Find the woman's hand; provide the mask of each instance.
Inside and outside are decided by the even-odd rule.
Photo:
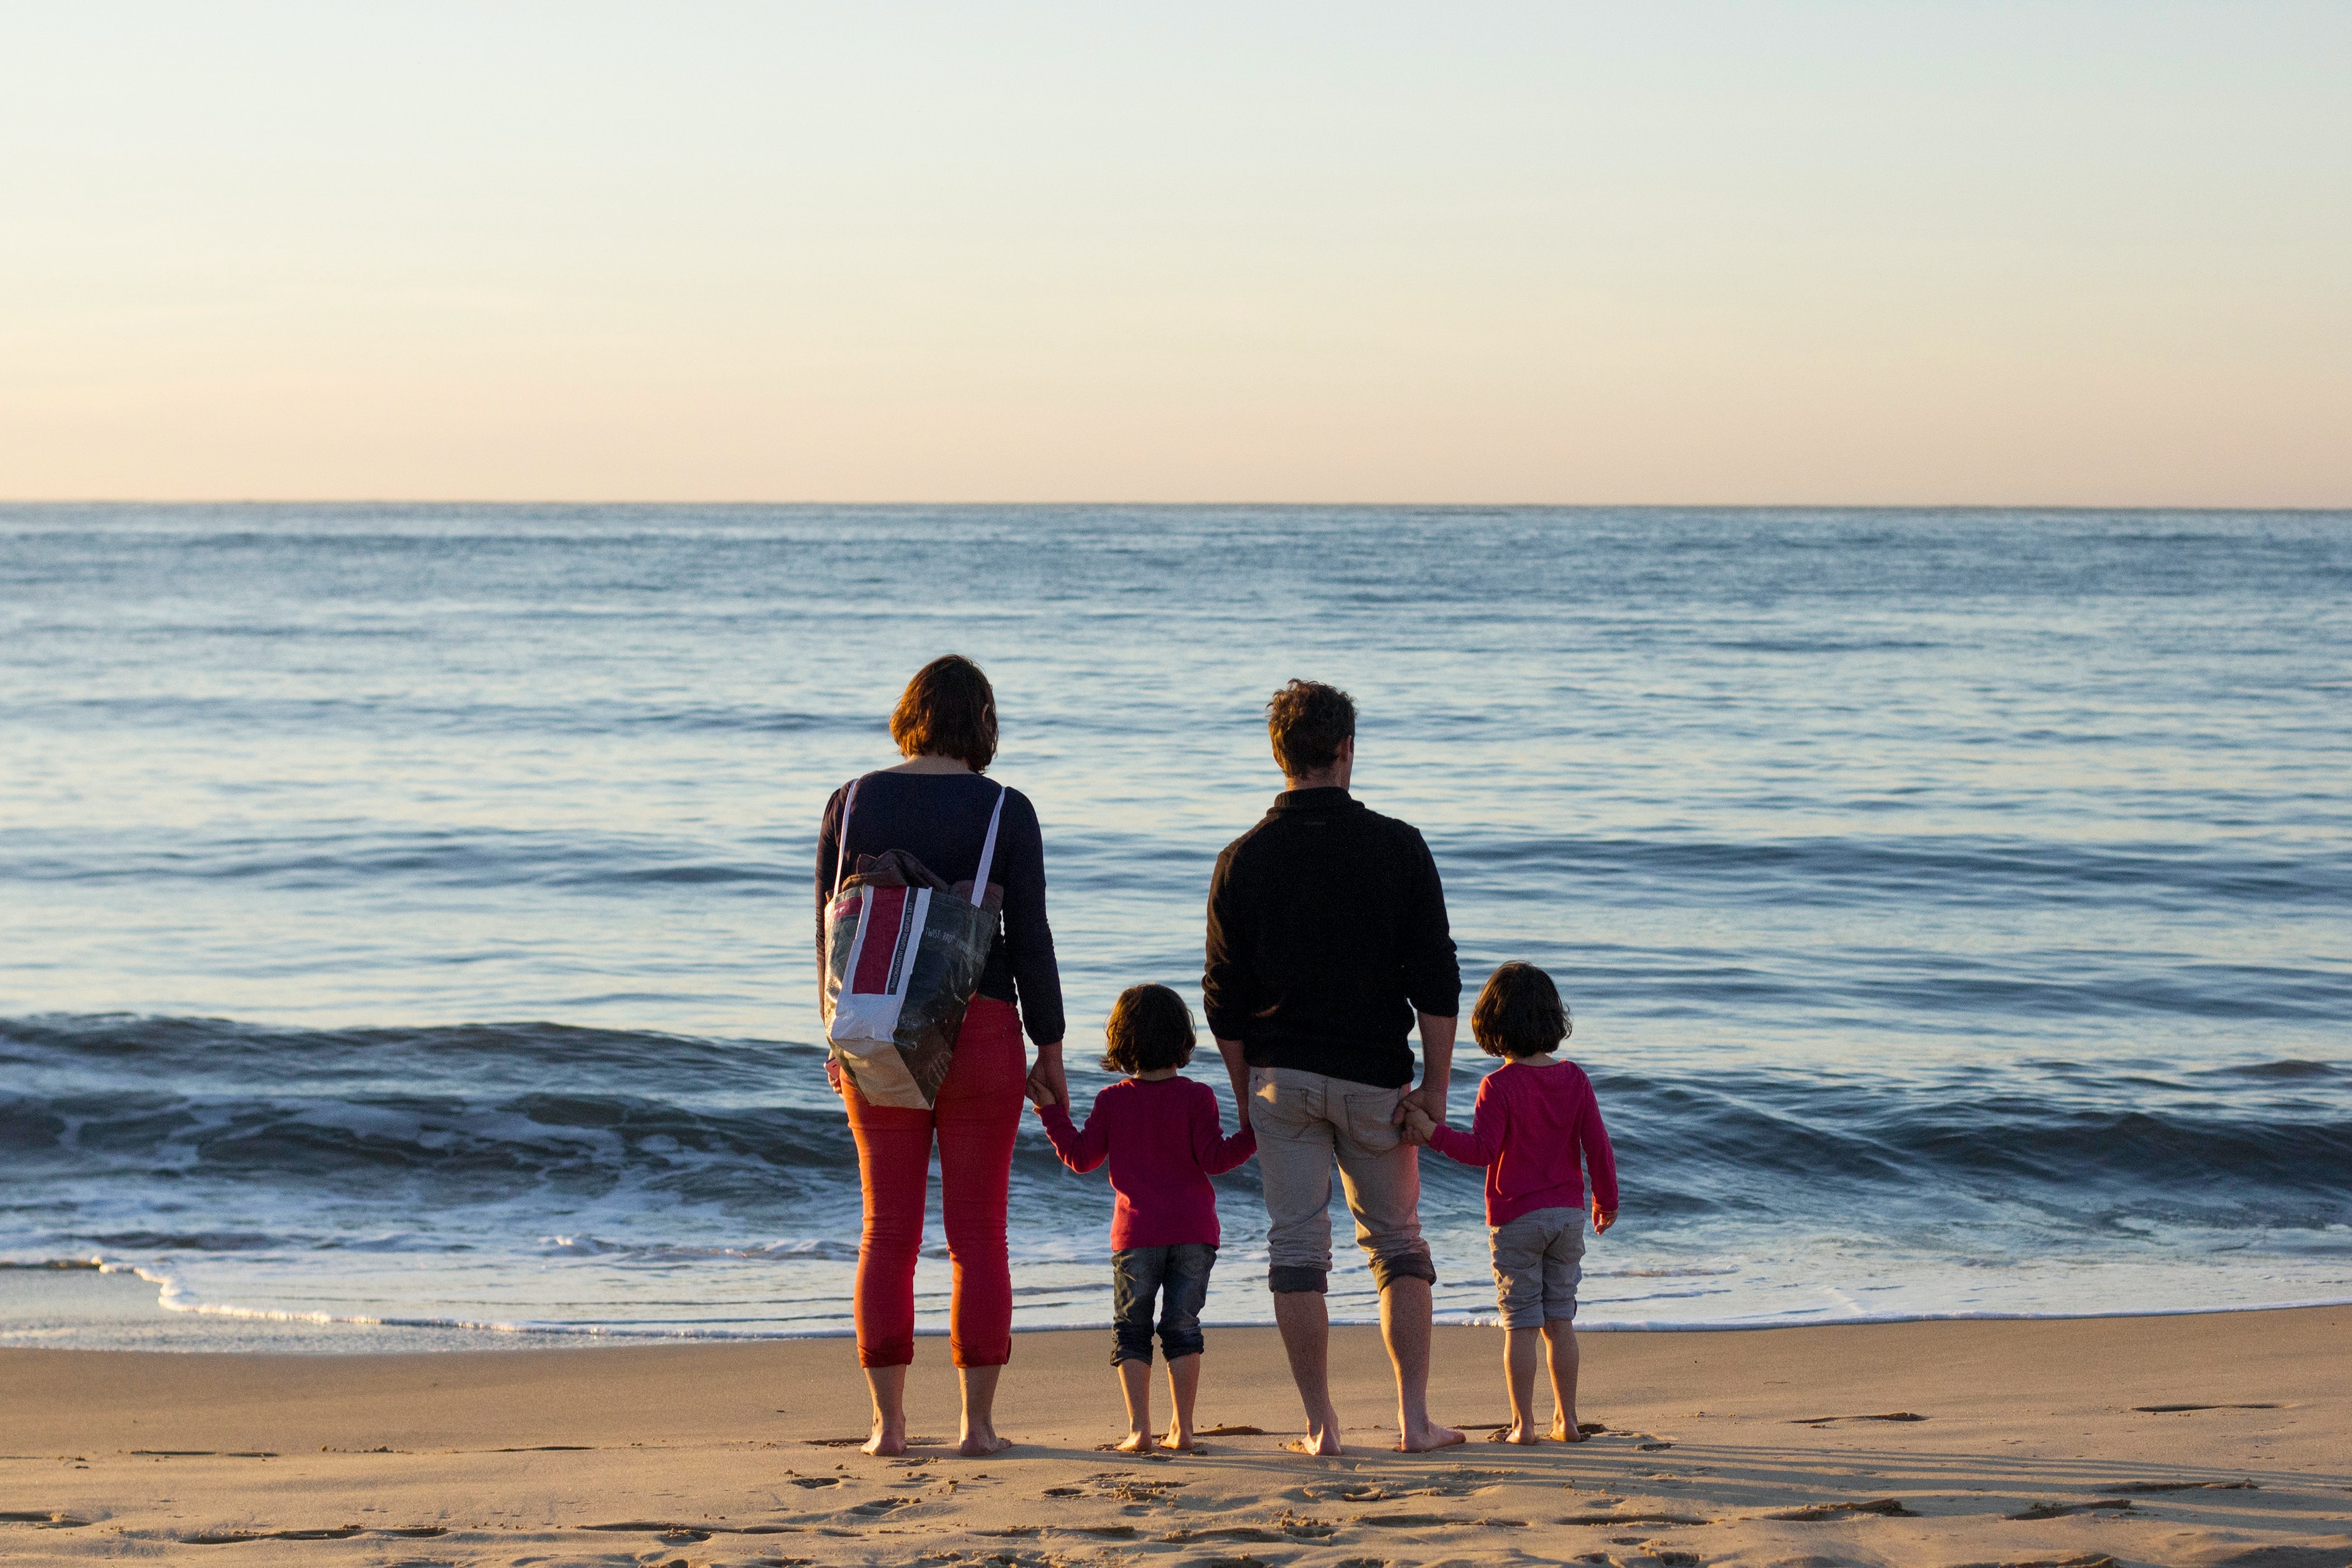
[[[1057,1041],[1037,1047],[1037,1058],[1028,1076],[1025,1090],[1034,1102],[1042,1105],[1050,1100],[1067,1108],[1068,1094],[1063,1062],[1063,1042]]]
[[[845,1094],[845,1077],[839,1061],[828,1054],[825,1063],[825,1070],[829,1085],[837,1095]]]

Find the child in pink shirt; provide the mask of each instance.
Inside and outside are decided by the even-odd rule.
[[[1159,1299],[1158,1335],[1168,1366],[1174,1415],[1164,1444],[1179,1451],[1192,1448],[1193,1412],[1204,1339],[1199,1321],[1220,1236],[1212,1176],[1237,1167],[1255,1151],[1255,1138],[1246,1121],[1232,1138],[1222,1137],[1220,1107],[1208,1086],[1179,1076],[1197,1044],[1189,1007],[1170,987],[1146,984],[1121,994],[1108,1021],[1105,1068],[1129,1075],[1097,1095],[1084,1130],[1074,1127],[1066,1107],[1032,1084],[1032,1096],[1059,1157],[1073,1172],[1089,1173],[1108,1161],[1117,1199],[1111,1226],[1115,1344],[1112,1360],[1121,1380],[1131,1430],[1118,1449],[1146,1452],[1156,1447],[1149,1403],[1154,1303]]]
[[[1549,1433],[1555,1441],[1581,1442],[1576,1410],[1579,1352],[1573,1328],[1584,1248],[1585,1170],[1591,1177],[1591,1214],[1595,1235],[1609,1229],[1620,1205],[1613,1155],[1590,1080],[1580,1068],[1552,1054],[1573,1026],[1550,977],[1534,965],[1510,962],[1494,972],[1473,1007],[1473,1032],[1483,1050],[1509,1059],[1481,1082],[1469,1134],[1437,1123],[1408,1101],[1406,1134],[1461,1163],[1486,1167],[1486,1209],[1500,1312],[1507,1332],[1506,1359],[1513,1419],[1502,1440],[1524,1444],[1538,1442],[1533,1385],[1538,1338],[1546,1346],[1558,1413]]]

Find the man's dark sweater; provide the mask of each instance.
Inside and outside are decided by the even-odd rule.
[[[1451,1017],[1459,1010],[1460,977],[1434,859],[1417,828],[1364,807],[1340,787],[1286,791],[1261,822],[1223,851],[1212,881],[1203,987],[1208,1023],[1218,1038],[1243,1041],[1252,1066],[1295,1068],[1387,1089],[1411,1083],[1414,1058],[1408,1040],[1418,1012]]]

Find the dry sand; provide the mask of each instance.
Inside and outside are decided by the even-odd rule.
[[[0,1350],[0,1560],[13,1565],[116,1557],[182,1563],[835,1563],[1501,1565],[1528,1563],[1837,1564],[2092,1563],[2346,1568],[2352,1552],[2352,1308],[2170,1318],[1826,1327],[1739,1332],[1586,1335],[1582,1416],[1609,1429],[1583,1446],[1472,1444],[1424,1458],[1386,1452],[1393,1400],[1374,1331],[1339,1330],[1333,1350],[1352,1453],[1315,1460],[1280,1451],[1299,1414],[1270,1330],[1212,1331],[1200,1412],[1203,1426],[1265,1429],[1208,1437],[1202,1455],[1154,1461],[1097,1451],[1123,1427],[1104,1332],[1020,1335],[999,1412],[1015,1449],[976,1462],[933,1445],[895,1462],[828,1443],[863,1435],[866,1407],[845,1341],[405,1355],[225,1355]],[[1440,1330],[1434,1407],[1458,1425],[1502,1420],[1498,1332]],[[943,1341],[923,1341],[910,1387],[918,1433],[952,1435],[954,1409]]]

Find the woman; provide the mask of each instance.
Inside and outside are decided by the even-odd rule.
[[[963,1398],[961,1453],[976,1458],[1010,1446],[992,1427],[992,1401],[1002,1366],[1009,1360],[1012,1304],[1006,1229],[1010,1164],[1030,1083],[1065,1104],[1062,999],[1045,905],[1041,829],[1029,800],[1006,789],[991,880],[1003,889],[1002,926],[957,1039],[950,1067],[929,1111],[869,1104],[832,1062],[827,1072],[845,1102],[859,1156],[865,1214],[854,1300],[856,1337],[875,1409],[867,1453],[899,1455],[907,1445],[903,1392],[914,1341],[913,1288],[933,1141],[939,1144],[944,1227],[954,1269],[950,1332]],[[829,799],[819,836],[815,876],[820,976],[824,963],[824,913],[843,865],[855,871],[858,856],[905,850],[950,884],[973,879],[999,787],[981,776],[997,750],[997,719],[991,683],[972,661],[952,654],[929,663],[910,680],[891,718],[890,731],[906,762],[860,780],[846,831],[841,819],[848,785]],[[1030,1068],[1020,1037],[1024,1022],[1038,1056]]]

